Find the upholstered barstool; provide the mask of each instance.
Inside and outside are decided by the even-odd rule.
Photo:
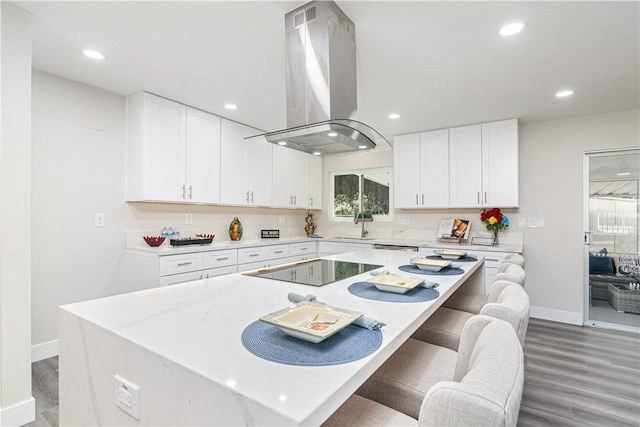
[[[508,263],[504,263],[500,265],[500,266],[494,280],[505,280],[514,282],[524,286],[525,282],[526,275],[525,271],[522,267],[517,264]]]
[[[523,287],[518,284],[499,280],[492,288],[488,298],[488,303],[481,308],[480,314],[497,318],[509,322],[516,332],[521,343],[523,345],[529,320],[530,304],[529,298]],[[456,310],[445,307],[440,307],[412,336],[412,338],[458,351],[464,325],[473,314],[463,311]]]
[[[516,426],[524,379],[522,348],[512,327],[506,322],[486,316],[473,316],[465,325],[459,353],[452,352],[447,359],[441,359],[440,347],[409,339],[360,389],[325,422],[324,426],[362,426],[407,425],[419,425],[452,426],[466,425],[473,426]],[[449,373],[448,378],[436,369],[438,365]]]
[[[524,269],[525,265],[525,259],[522,255],[514,253],[512,253],[505,256],[502,261],[501,264],[509,263],[514,264],[516,264],[520,266]]]

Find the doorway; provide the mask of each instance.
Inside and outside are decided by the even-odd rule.
[[[585,256],[588,274],[585,280],[586,289],[585,294],[586,315],[585,324],[599,327],[640,332],[640,285],[636,285],[640,280],[640,251],[639,210],[638,195],[640,191],[640,149],[585,153]]]

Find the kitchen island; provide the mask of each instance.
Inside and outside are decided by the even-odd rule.
[[[440,297],[431,301],[414,303],[392,303],[359,298],[348,291],[348,285],[371,277],[365,273],[320,287],[316,287],[238,274],[234,274],[62,306],[59,311],[60,345],[60,425],[319,425],[327,418],[459,287],[464,286],[468,292],[484,292],[483,258],[477,261],[461,264],[465,274],[445,276],[420,276],[439,283]],[[381,346],[366,358],[339,365],[310,367],[280,364],[261,359],[245,349],[241,340],[242,331],[261,316],[289,306],[287,295],[291,292],[316,295],[319,300],[333,306],[362,312],[366,316],[384,321]],[[395,274],[408,275],[397,268],[409,262],[410,253],[379,250],[368,250],[329,257],[338,260],[382,265]],[[116,376],[139,388],[139,419],[116,406]]]

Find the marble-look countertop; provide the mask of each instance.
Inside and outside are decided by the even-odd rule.
[[[207,245],[190,245],[174,247],[164,244],[158,247],[151,247],[143,243],[129,245],[126,249],[158,254],[159,256],[219,250],[247,248],[283,244],[315,242],[328,242],[373,244],[408,246],[423,248],[438,248],[459,249],[467,251],[506,252],[522,253],[523,247],[522,241],[504,242],[497,246],[472,245],[468,242],[464,243],[446,243],[434,238],[421,239],[399,238],[378,238],[374,237],[363,239],[355,237],[334,237],[312,238],[304,236],[273,239],[243,240],[238,241],[220,240]]]
[[[66,326],[86,323],[162,358],[164,364],[171,363],[213,383],[233,395],[238,407],[218,408],[215,401],[210,401],[209,416],[217,417],[216,412],[241,412],[245,423],[259,425],[319,425],[334,412],[461,284],[478,282],[479,290],[484,281],[483,260],[482,256],[477,262],[463,263],[464,275],[450,276],[420,276],[440,283],[438,299],[425,302],[401,304],[368,300],[352,295],[347,289],[350,284],[371,277],[366,273],[321,287],[313,287],[269,279],[247,276],[240,273],[61,306],[61,319],[74,318],[74,322],[61,324],[61,357],[74,360],[62,360],[61,376],[72,375],[68,370],[79,369],[78,365],[86,364],[87,375],[92,376],[94,369],[111,364],[107,361],[114,358],[106,348],[95,354],[82,354],[90,345],[89,327],[81,327],[76,348],[69,341],[72,328],[66,331]],[[240,337],[244,328],[261,316],[289,306],[286,295],[290,292],[316,295],[319,300],[333,306],[359,311],[367,316],[384,321],[382,346],[371,355],[358,361],[335,366],[313,367],[290,366],[267,361],[252,354],[243,347]],[[408,263],[411,253],[380,250],[366,250],[326,258],[383,265],[393,273],[407,275],[396,267]],[[106,394],[108,402],[99,402],[92,392],[87,405],[102,409],[102,422],[108,422],[107,414],[114,406],[112,394]],[[81,392],[70,401],[61,401],[61,411],[68,422],[72,422],[67,408],[83,404],[74,399],[89,399],[86,392]],[[142,405],[152,400],[150,387],[142,384]],[[76,371],[71,387],[64,385],[64,397],[82,381]],[[142,407],[143,418],[160,408]],[[198,393],[183,386],[176,393]],[[97,380],[89,378],[87,390],[91,390]],[[106,372],[105,378],[112,381],[113,373]],[[60,384],[71,384],[66,376]],[[132,360],[133,354],[121,356]]]

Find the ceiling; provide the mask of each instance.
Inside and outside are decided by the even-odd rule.
[[[589,1],[585,2],[522,2],[336,1],[356,25],[358,89],[358,118],[391,139],[392,135],[516,117],[525,122],[640,108],[640,2]],[[300,1],[100,2],[17,1],[17,5],[33,13],[33,68],[125,95],[144,90],[268,131],[285,128],[284,13],[304,3]],[[508,39],[497,35],[499,27],[516,19],[528,22],[525,31]],[[84,58],[79,52],[86,47],[102,51],[108,58],[100,63]],[[554,92],[567,88],[576,89],[574,97],[555,99]],[[223,108],[225,102],[239,105],[235,112]],[[395,121],[386,117],[393,111],[402,115]]]

